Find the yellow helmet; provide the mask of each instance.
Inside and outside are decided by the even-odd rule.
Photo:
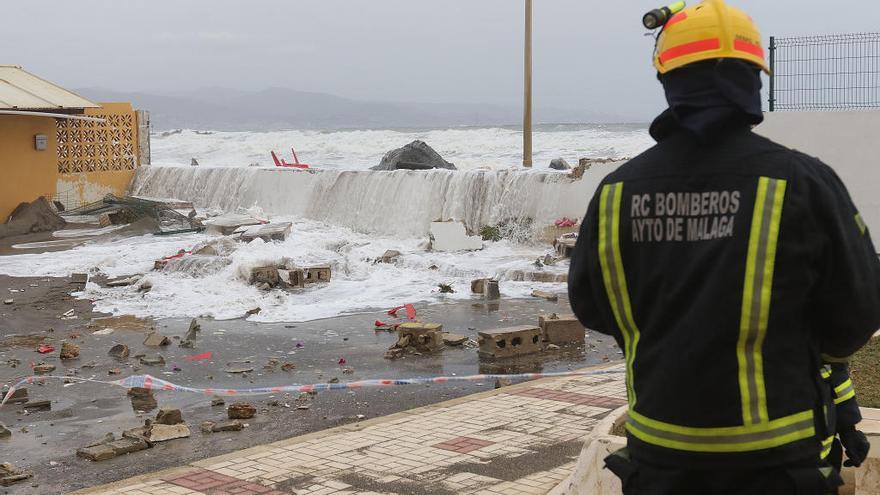
[[[770,70],[766,60],[760,33],[752,19],[742,10],[729,6],[722,0],[704,0],[700,4],[686,9],[673,16],[666,24],[658,39],[654,57],[654,66],[662,74],[687,65],[701,61],[724,58],[733,58],[745,60],[758,66],[769,74]]]

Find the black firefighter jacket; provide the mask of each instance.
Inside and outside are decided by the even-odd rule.
[[[775,466],[819,458],[823,440],[833,433],[833,401],[819,373],[824,361],[844,361],[861,347],[880,326],[880,264],[867,229],[841,181],[829,167],[813,158],[771,142],[743,126],[726,131],[711,143],[701,143],[685,132],[675,133],[606,177],[590,203],[571,262],[568,289],[573,310],[585,327],[613,336],[625,354],[627,391],[629,403],[628,444],[632,457],[660,465],[701,468]]]

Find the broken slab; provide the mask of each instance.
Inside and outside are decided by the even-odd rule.
[[[237,230],[245,226],[261,225],[264,222],[248,215],[238,214],[225,214],[207,220],[203,223],[207,228],[207,233],[218,233],[224,235],[231,235]]]
[[[11,485],[31,478],[33,474],[8,463],[2,463],[0,466],[0,486],[11,486]]]
[[[478,332],[479,356],[483,358],[502,358],[533,354],[541,351],[541,328],[534,326],[517,326],[512,327]]]
[[[148,356],[144,356],[140,358],[140,363],[144,365],[153,366],[163,366],[165,363],[165,359],[160,355],[152,355]]]
[[[448,222],[431,222],[430,229],[431,249],[435,251],[458,251],[479,250],[483,248],[483,242],[481,236],[468,236],[464,223],[456,221],[450,221]]]
[[[22,407],[27,410],[32,411],[42,411],[51,410],[51,400],[43,400],[41,401],[33,401],[25,403]]]
[[[176,408],[166,406],[161,408],[158,412],[156,417],[155,424],[171,425],[175,425],[183,423],[182,414],[180,410]]]
[[[143,343],[143,345],[151,347],[158,347],[170,345],[171,342],[169,338],[157,332],[150,332],[146,337]]]
[[[38,364],[34,365],[32,369],[35,374],[41,374],[50,373],[56,369],[55,365],[43,363]]]
[[[467,342],[468,337],[461,335],[450,333],[443,333],[442,337],[444,344],[451,346],[460,346]]]
[[[130,355],[130,350],[128,346],[123,344],[116,344],[108,351],[108,355],[119,359],[126,358]]]
[[[65,341],[62,345],[60,353],[60,359],[65,360],[77,359],[79,357],[80,349],[78,345],[66,342]]]
[[[232,420],[237,419],[249,419],[254,417],[256,413],[256,408],[252,405],[246,402],[237,402],[230,405],[227,410],[228,418]]]
[[[204,433],[211,433],[235,431],[240,431],[244,429],[244,424],[238,420],[231,420],[229,421],[214,422],[212,421],[206,421],[201,424],[201,431]]]
[[[240,238],[242,241],[249,242],[259,238],[267,242],[276,241],[285,241],[291,231],[292,227],[292,222],[279,222],[240,228]]]
[[[430,352],[438,350],[442,347],[443,342],[442,325],[430,323],[407,322],[398,326],[399,338],[398,343],[394,345],[400,348],[413,347],[422,352]]]
[[[558,302],[558,295],[553,293],[538,290],[534,290],[531,295],[534,297],[541,298],[551,302]]]
[[[281,280],[279,275],[279,271],[277,267],[273,265],[270,266],[252,267],[249,279],[249,284],[252,285],[267,284],[271,287],[275,287],[278,286]]]
[[[316,265],[302,268],[304,279],[303,278],[305,284],[321,283],[325,283],[330,281],[332,273],[331,266],[329,265]]]
[[[113,450],[115,456],[123,455],[147,449],[151,446],[145,440],[141,438],[124,437],[120,439],[104,444]]]
[[[144,437],[148,443],[155,443],[173,440],[176,439],[189,437],[191,434],[190,430],[186,424],[177,424],[173,425],[159,424],[153,424],[146,428]]]
[[[81,448],[77,450],[76,455],[91,461],[102,461],[111,459],[117,456],[115,449],[108,444],[100,444],[92,446]]]
[[[584,344],[585,340],[586,330],[574,315],[558,315],[554,313],[548,316],[539,316],[538,322],[542,332],[542,337],[544,341],[553,344],[561,345],[568,344]]]

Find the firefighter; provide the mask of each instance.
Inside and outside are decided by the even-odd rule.
[[[708,0],[671,16],[658,37],[654,62],[670,107],[651,124],[650,132],[658,144],[605,177],[592,199],[571,260],[568,291],[573,310],[586,327],[613,336],[624,352],[628,403],[627,448],[606,459],[607,467],[621,478],[624,494],[831,494],[842,481],[822,457],[824,441],[835,434],[831,391],[819,372],[825,362],[843,362],[864,345],[880,325],[880,263],[866,226],[838,175],[819,160],[787,148],[751,132],[762,119],[760,70],[769,71],[758,29],[747,14],[718,0]]]

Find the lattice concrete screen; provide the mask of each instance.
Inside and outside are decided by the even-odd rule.
[[[58,158],[58,171],[62,174],[109,171],[133,170],[137,167],[138,125],[134,111],[120,113],[98,111],[87,113],[91,116],[103,118],[104,122],[62,119],[56,119]]]

